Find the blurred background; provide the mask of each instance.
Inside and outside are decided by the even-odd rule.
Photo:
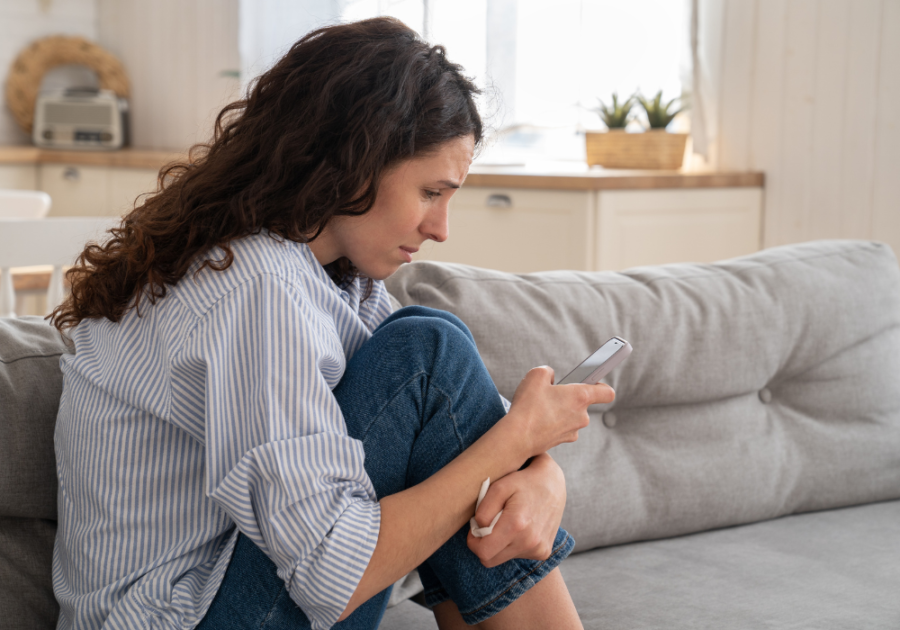
[[[74,157],[74,151],[34,150],[32,139],[6,105],[0,114],[0,188],[43,190],[53,199],[49,217],[96,215],[117,216],[131,208],[138,193],[153,189],[158,167],[209,137],[215,115],[305,33],[323,25],[381,15],[397,16],[431,43],[440,44],[484,89],[480,104],[490,135],[458,200],[453,242],[422,252],[423,257],[522,271],[556,268],[616,269],[637,264],[714,260],[778,245],[819,238],[876,238],[900,249],[900,128],[895,111],[900,98],[900,0],[280,0],[0,0],[0,67],[9,100],[10,68],[29,45],[51,35],[82,36],[120,59],[129,80],[130,147],[101,157]],[[654,165],[646,147],[638,167],[612,168],[631,150],[620,142],[651,140],[647,113],[635,103],[622,134],[609,132],[596,108],[638,93],[651,98],[658,93],[681,112],[665,125],[665,140],[681,140],[674,165]],[[99,85],[97,74],[82,65],[61,64],[40,77],[41,91]],[[591,140],[613,144],[600,159],[590,152]],[[493,258],[483,254],[502,235],[508,244]]]

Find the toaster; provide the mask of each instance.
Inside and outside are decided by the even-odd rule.
[[[34,144],[41,147],[63,149],[118,149],[128,144],[128,100],[118,97],[113,91],[90,88],[76,88],[42,93],[37,98],[32,135]]]

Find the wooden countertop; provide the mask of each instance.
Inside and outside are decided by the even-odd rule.
[[[143,168],[157,170],[172,161],[185,158],[184,154],[176,151],[168,151],[130,148],[114,151],[97,150],[93,151],[59,150],[51,150],[28,146],[0,146],[0,164],[38,164],[49,163],[109,167]]]
[[[466,186],[502,187],[535,189],[580,190],[665,189],[678,188],[762,187],[764,183],[764,174],[760,172],[720,172],[714,173],[608,169],[576,163],[548,163],[530,165],[496,166],[473,165],[466,180]]]
[[[765,174],[759,172],[719,172],[715,173],[605,169],[598,167],[589,168],[586,164],[545,162],[525,165],[494,166],[473,164],[466,182],[467,186],[589,191],[598,190],[750,187],[763,187]],[[174,160],[184,159],[185,155],[179,152],[130,148],[117,151],[71,151],[49,150],[26,146],[0,147],[0,164],[37,164],[48,163],[96,166],[157,169]]]

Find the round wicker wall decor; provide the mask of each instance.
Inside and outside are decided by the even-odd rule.
[[[62,65],[76,64],[85,66],[97,73],[101,89],[110,89],[120,97],[128,97],[130,87],[123,65],[117,58],[99,45],[81,37],[61,36],[51,36],[36,41],[23,50],[12,63],[7,80],[5,93],[7,105],[12,112],[17,122],[27,133],[31,133],[37,96],[44,74],[53,68]]]

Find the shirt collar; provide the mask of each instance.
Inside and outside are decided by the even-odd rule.
[[[330,276],[321,263],[317,259],[307,243],[295,243],[297,250],[305,263],[305,266],[311,269],[316,278],[328,286],[352,308],[356,312],[358,312],[361,298],[361,284],[359,278],[355,278],[345,289],[341,289]]]

